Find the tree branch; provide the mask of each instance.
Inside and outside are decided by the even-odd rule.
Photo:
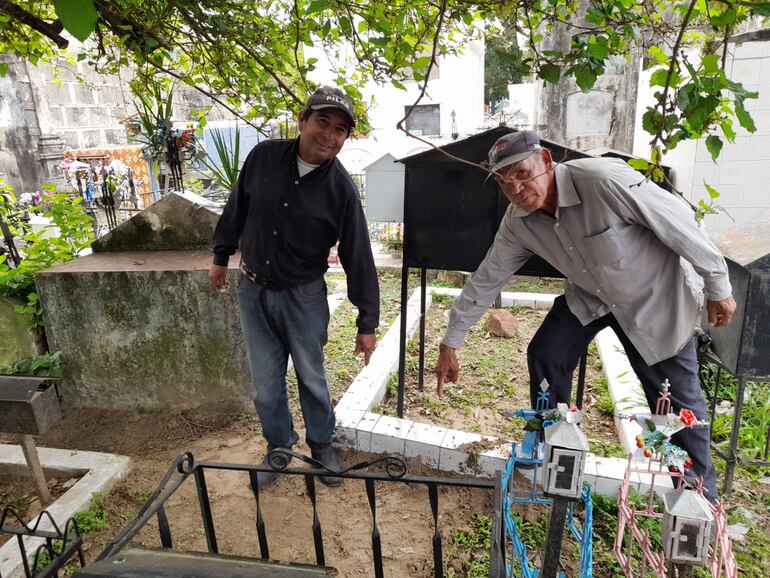
[[[61,49],[66,49],[70,42],[59,34],[63,31],[63,26],[59,20],[50,23],[43,20],[26,11],[25,9],[7,0],[0,0],[0,12],[4,12],[17,20],[21,23],[29,27],[50,39]]]

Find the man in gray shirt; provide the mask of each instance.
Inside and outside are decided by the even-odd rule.
[[[567,278],[564,296],[559,296],[527,348],[533,408],[539,385],[546,378],[551,387],[551,403],[569,403],[573,371],[591,339],[601,330],[610,326],[618,336],[642,384],[650,407],[654,408],[664,379],[671,383],[672,409],[690,408],[701,421],[707,417],[698,377],[693,331],[702,313],[704,295],[710,325],[727,326],[735,310],[726,264],[721,254],[698,228],[691,210],[680,199],[644,178],[619,159],[582,159],[556,164],[533,130],[502,136],[489,151],[489,161],[502,192],[511,203],[502,220],[493,244],[454,304],[440,349],[436,370],[440,392],[445,382],[456,382],[459,368],[455,350],[461,346],[465,335],[495,299],[505,282],[533,255],[540,255]],[[716,500],[716,473],[711,459],[708,428],[685,429],[672,439],[693,458],[692,474],[703,477],[708,498]]]

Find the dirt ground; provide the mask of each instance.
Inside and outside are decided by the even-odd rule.
[[[155,414],[85,409],[65,410],[65,419],[50,433],[37,440],[40,446],[118,453],[132,457],[133,466],[128,476],[111,490],[106,500],[109,528],[85,537],[87,562],[91,562],[136,513],[183,449],[192,452],[197,460],[245,464],[259,463],[266,449],[255,418],[247,412],[239,416]],[[425,486],[382,481],[377,484],[377,518],[382,540],[386,576],[433,576],[431,549],[433,522]],[[337,568],[342,576],[374,576],[371,554],[372,522],[364,482],[350,479],[341,487],[331,488],[317,484],[319,515],[323,531],[327,565]],[[261,494],[271,558],[287,561],[315,563],[312,532],[312,509],[302,476],[286,476]],[[221,554],[257,556],[256,509],[247,474],[240,472],[207,472],[206,477]],[[493,515],[492,491],[480,489],[442,489],[439,499],[440,521],[447,567],[462,568],[464,554],[449,555],[454,531],[470,530],[475,514]],[[175,548],[202,551],[207,550],[193,479],[188,479],[169,503],[167,509]],[[132,542],[137,545],[161,546],[154,521]],[[364,461],[372,456],[350,452],[343,454],[343,461],[349,465]],[[297,450],[309,454],[302,443]],[[0,442],[13,442],[1,436]]]
[[[525,308],[508,308],[519,323],[518,335],[511,338],[498,337],[487,333],[484,323],[490,312],[485,313],[481,320],[469,333],[462,348],[457,352],[461,369],[458,382],[445,384],[443,397],[436,395],[436,379],[433,373],[439,344],[445,330],[450,308],[449,301],[435,298],[426,318],[426,357],[423,389],[419,387],[419,347],[414,339],[408,354],[405,399],[405,417],[417,421],[494,436],[509,441],[520,441],[523,436],[524,421],[509,415],[517,409],[530,408],[529,383],[526,356],[527,345],[548,311]],[[590,348],[583,402],[584,418],[581,425],[592,444],[592,452],[606,456],[613,440],[617,440],[612,417],[599,408],[599,400],[603,393],[603,376],[595,349]],[[388,413],[395,413],[396,397],[391,395],[381,406]],[[576,400],[577,370],[573,388],[573,400]],[[618,448],[614,448],[616,455],[626,455]]]

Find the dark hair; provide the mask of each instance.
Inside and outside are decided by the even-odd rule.
[[[305,107],[301,112],[303,119],[308,119],[314,113],[320,112],[325,109],[315,110],[310,107]],[[347,135],[349,137],[351,133],[353,128],[349,122],[347,122]],[[347,117],[346,120],[347,121]]]

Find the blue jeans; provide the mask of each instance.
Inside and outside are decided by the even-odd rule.
[[[306,441],[313,452],[322,449],[332,444],[335,426],[335,417],[324,368],[323,348],[327,341],[327,328],[330,316],[327,300],[326,284],[323,277],[303,285],[282,291],[272,291],[252,282],[241,273],[237,287],[242,327],[246,343],[253,388],[253,399],[269,450],[277,447],[290,448],[300,439],[294,428],[288,402],[286,379],[288,357],[291,355],[298,381],[299,397],[306,428]]]

